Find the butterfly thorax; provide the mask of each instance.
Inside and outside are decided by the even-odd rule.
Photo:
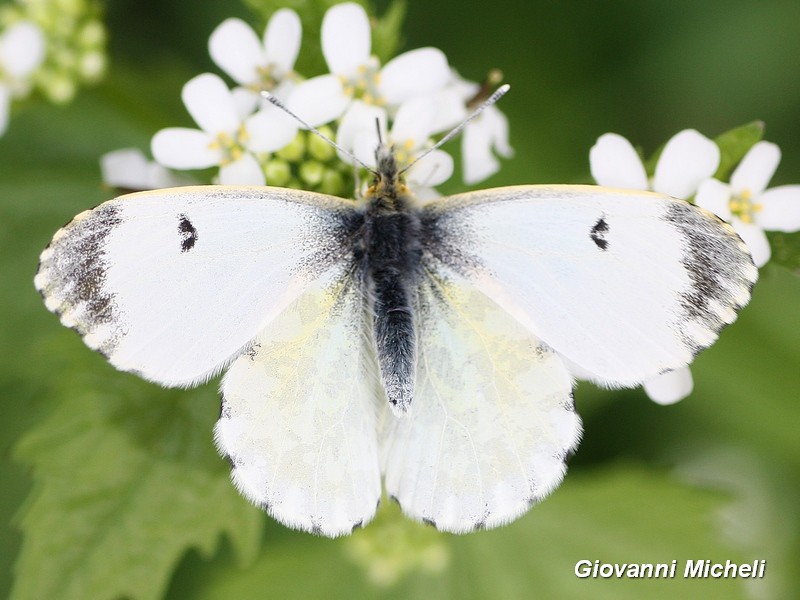
[[[378,169],[375,181],[368,191],[363,231],[361,264],[364,282],[368,295],[373,324],[373,334],[382,380],[390,403],[397,413],[406,413],[413,398],[416,366],[416,343],[415,320],[412,296],[418,274],[421,254],[419,216],[412,207],[411,196],[400,178],[396,160],[390,150],[377,152]]]

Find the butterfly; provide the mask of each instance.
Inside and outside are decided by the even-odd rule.
[[[654,375],[687,365],[747,303],[758,272],[745,245],[729,225],[699,207],[660,194],[580,185],[515,186],[471,192],[422,204],[408,191],[391,148],[380,147],[372,185],[360,201],[277,187],[200,186],[126,194],[82,213],[57,233],[42,254],[35,284],[48,308],[115,367],[168,387],[196,386],[227,370],[221,382],[222,409],[213,434],[220,452],[231,461],[233,481],[242,494],[287,526],[331,537],[346,534],[373,519],[384,489],[409,517],[458,534],[514,521],[559,485],[583,430],[573,402],[573,365],[608,387],[633,386]]]

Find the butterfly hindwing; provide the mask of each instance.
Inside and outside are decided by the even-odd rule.
[[[704,210],[664,195],[588,186],[519,186],[456,195],[427,205],[423,211],[424,245],[431,264],[446,266],[461,274],[560,354],[609,385],[633,385],[659,373],[689,364],[695,354],[716,340],[720,328],[736,319],[736,311],[748,302],[757,271],[743,242],[728,225]]]
[[[168,386],[191,386],[215,375],[250,342],[261,329],[308,286],[349,252],[347,241],[354,210],[346,201],[323,195],[277,188],[255,188],[224,186],[204,186],[142,192],[119,197],[81,214],[58,232],[43,253],[35,283],[50,310],[60,315],[63,324],[76,329],[89,346],[102,352],[114,366]]]
[[[459,533],[498,526],[516,518],[558,485],[564,475],[566,455],[577,445],[581,430],[580,420],[573,408],[570,377],[558,356],[496,304],[458,276],[446,276],[442,271],[425,277],[418,290],[419,350],[414,402],[408,415],[397,419],[386,409],[382,425],[382,456],[387,494],[395,498],[408,516],[433,524],[439,529]]]
[[[339,275],[303,294],[265,329],[248,352],[236,359],[222,381],[223,407],[215,432],[218,448],[231,460],[233,480],[243,494],[288,526],[329,536],[344,535],[373,518],[381,492],[376,433],[377,404],[374,389],[374,360],[362,334],[364,313],[361,294],[348,276]]]

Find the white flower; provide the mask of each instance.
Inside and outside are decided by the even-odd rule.
[[[37,69],[44,59],[45,55],[45,38],[40,28],[31,21],[21,21],[9,27],[0,34],[0,136],[4,134],[8,125],[11,100],[15,97],[21,97],[27,94],[30,88],[29,76]]]
[[[649,181],[643,164],[636,151],[627,139],[616,134],[610,133],[602,135],[590,151],[590,164],[592,175],[599,185],[632,189],[650,190],[686,200],[694,195],[702,182],[713,176],[719,166],[720,152],[716,144],[695,130],[684,130],[672,137],[664,147],[655,168],[653,179]],[[684,367],[655,376],[644,382],[644,390],[652,400],[660,404],[672,404],[691,394],[693,384],[690,368]]]
[[[756,266],[762,267],[771,257],[771,250],[764,230],[791,232],[800,230],[800,185],[787,185],[766,189],[780,161],[781,154],[777,145],[767,142],[758,142],[748,152],[731,176],[729,185],[711,178],[701,185],[696,197],[697,204],[713,212],[731,224],[750,249]]]
[[[413,96],[430,94],[442,88],[447,83],[450,73],[446,57],[440,50],[433,48],[421,48],[404,53],[391,60],[381,69],[377,58],[371,56],[371,32],[367,14],[361,6],[353,3],[345,3],[334,6],[327,11],[323,20],[321,36],[323,53],[331,74],[312,78],[298,85],[291,93],[288,102],[289,108],[314,126],[329,122],[340,117],[356,98],[367,104],[382,107],[394,108]]]
[[[635,150],[628,140],[618,134],[608,133],[600,137],[590,152],[590,165],[592,175],[599,185],[631,189],[650,190],[683,199],[689,199],[697,190],[701,182],[713,176],[719,166],[720,156],[719,149],[715,143],[696,131],[689,129],[680,132],[671,138],[664,147],[656,166],[652,182],[648,181],[644,166]]]
[[[401,170],[409,165],[429,147],[437,107],[429,97],[415,97],[401,104],[393,121],[391,131],[387,133],[385,116],[379,108],[357,102],[345,116],[340,127],[339,140],[348,143],[351,129],[361,126],[354,133],[352,142],[354,155],[370,167],[376,167],[375,151],[381,140],[394,148],[398,165]],[[453,171],[453,159],[449,154],[441,150],[434,150],[410,168],[405,175],[406,182],[420,200],[436,197],[436,193],[432,188],[449,179]],[[380,128],[380,141],[376,124],[376,118]],[[345,139],[341,140],[344,132]]]
[[[495,154],[508,158],[512,157],[514,152],[509,143],[509,130],[507,117],[493,104],[486,108],[481,114],[466,125],[463,132],[461,143],[463,180],[466,184],[471,185],[480,182],[499,171],[501,165]],[[483,89],[479,84],[464,80],[453,71],[447,87],[434,96],[438,106],[437,119],[434,128],[435,133],[445,131],[460,124],[479,105]]]
[[[693,387],[693,378],[689,367],[683,367],[678,369],[667,371],[644,382],[643,387],[647,395],[655,402],[662,405],[668,405],[676,403],[691,394]]]
[[[246,118],[241,112],[241,106],[219,76],[206,73],[193,78],[183,87],[182,98],[188,110],[201,129],[169,128],[159,131],[152,139],[152,152],[155,159],[164,166],[177,169],[198,169],[220,165],[219,181],[223,184],[238,184],[265,185],[264,172],[254,154],[272,152],[284,147],[295,137],[297,129],[292,119],[270,104]]]
[[[214,31],[209,40],[209,52],[215,63],[240,85],[256,94],[263,89],[269,91],[278,98],[285,99],[293,85],[292,79],[294,65],[299,52],[302,35],[301,21],[296,12],[290,9],[280,9],[270,18],[263,36],[263,41],[259,39],[253,29],[240,19],[230,18],[222,22]]]
[[[146,190],[164,188],[191,184],[189,180],[178,177],[162,166],[152,161],[148,161],[143,152],[135,148],[124,148],[101,155],[100,164],[103,182],[110,186],[128,190]]]

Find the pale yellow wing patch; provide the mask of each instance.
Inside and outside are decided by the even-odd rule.
[[[502,309],[470,285],[453,280],[426,280],[420,289],[420,347],[415,399],[408,417],[396,418],[387,411],[383,415],[381,452],[387,493],[399,502],[404,512],[413,518],[434,524],[438,529],[459,533],[498,526],[514,519],[555,488],[564,476],[566,455],[577,445],[581,430],[580,419],[574,411],[571,394],[571,380],[559,357]]]
[[[369,375],[374,367],[364,346],[362,297],[347,279],[333,282],[302,295],[260,334],[253,348],[234,362],[222,383],[223,407],[215,432],[218,448],[231,459],[233,481],[247,498],[266,509],[275,518],[288,526],[329,536],[345,535],[373,518],[381,492],[376,433],[375,396]]]

